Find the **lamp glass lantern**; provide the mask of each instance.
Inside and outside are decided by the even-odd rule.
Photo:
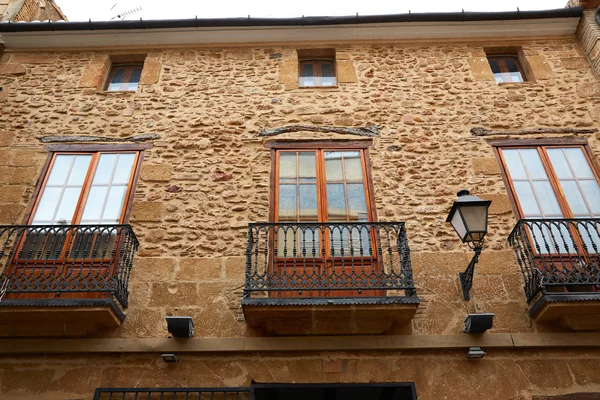
[[[470,196],[468,190],[462,190],[457,194],[458,198],[454,203],[446,221],[451,223],[451,224],[464,244],[465,243],[480,245],[488,231],[488,211],[491,201],[482,199],[476,196]]]

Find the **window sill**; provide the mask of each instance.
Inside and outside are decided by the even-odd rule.
[[[119,91],[112,91],[100,90],[96,92],[102,95],[113,96],[117,95],[126,96],[130,96],[139,92],[137,90]]]
[[[339,87],[339,85],[335,85],[331,86],[300,86],[297,88],[305,90],[308,89],[320,89],[318,90],[325,89],[338,89]]]
[[[497,83],[497,86],[501,87],[512,88],[516,88],[524,86],[532,86],[536,83],[533,81],[525,81],[523,82],[503,82]]]

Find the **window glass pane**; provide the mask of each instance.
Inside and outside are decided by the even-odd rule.
[[[514,59],[510,58],[505,58],[504,61],[505,59],[506,66],[509,72],[513,73],[514,72],[519,72],[519,70]]]
[[[55,158],[50,175],[47,181],[46,185],[64,185],[66,179],[70,169],[73,159],[74,155],[59,155]]]
[[[500,69],[498,63],[498,61],[493,59],[488,59],[491,69],[494,74],[498,74],[500,73]]]
[[[579,189],[575,181],[560,181],[561,185],[569,206],[574,216],[589,216],[590,212],[587,207]]]
[[[549,181],[535,181],[533,182],[538,198],[539,202],[542,208],[542,210],[546,216],[562,216],[562,212],[552,187]]]
[[[344,152],[344,165],[346,177],[346,181],[363,181],[362,161],[360,156],[360,152]]]
[[[323,86],[332,86],[336,84],[335,75],[335,71],[334,64],[329,62],[325,62],[321,63],[321,77],[322,75],[321,84]]]
[[[296,154],[284,152],[285,153],[280,153],[279,164],[279,174],[280,182],[296,182]]]
[[[346,221],[346,204],[344,192],[344,184],[327,184],[327,195],[328,217],[330,221]]]
[[[121,86],[125,72],[125,68],[114,68],[114,72],[112,76],[112,78],[109,85],[107,89],[109,91],[117,91],[121,89]]]
[[[94,174],[93,185],[104,184],[110,183],[110,179],[112,175],[117,157],[117,154],[102,154],[98,163],[96,170]]]
[[[56,209],[62,188],[46,187],[43,192],[42,196],[36,210],[33,220],[34,223],[42,221],[46,221],[50,222],[53,216]]]
[[[118,154],[118,160],[117,165],[112,183],[115,184],[128,184],[130,179],[135,156],[134,154]]]
[[[585,156],[581,148],[565,148],[564,150],[577,178],[579,179],[588,178],[595,178],[593,173]]]
[[[547,152],[552,164],[552,166],[556,174],[559,179],[563,179],[574,178],[572,173],[562,149],[547,149]]]
[[[524,214],[524,217],[541,217],[541,212],[537,204],[537,201],[534,195],[534,193],[529,182],[514,182],[514,186],[517,193],[517,197]]]
[[[306,62],[301,65],[301,69],[300,86],[314,86],[314,67],[312,63],[308,63]]]
[[[361,182],[360,184],[347,184],[348,202],[348,207],[349,219],[352,221],[368,221],[367,207],[366,202],[366,196],[364,186]]]
[[[297,186],[299,187],[300,200],[299,198],[300,206],[300,220],[304,222],[311,222],[318,221],[318,207],[317,190],[317,186],[312,184],[308,185],[306,184]]]
[[[65,188],[62,199],[55,217],[55,221],[59,222],[64,221],[69,225],[72,221],[79,197],[81,193],[81,187],[77,187],[73,188]]]
[[[531,179],[547,179],[547,175],[546,173],[539,154],[536,149],[521,149],[520,151],[528,172]]]
[[[518,179],[528,179],[518,150],[502,150],[502,153],[510,174],[510,176],[513,180]]]
[[[279,220],[290,220],[295,221],[296,219],[297,200],[296,195],[296,185],[279,185],[279,208],[278,212]]]
[[[314,152],[303,152],[299,154],[298,158],[299,170],[299,182],[311,182],[316,181],[316,156]]]
[[[343,179],[342,167],[341,154],[343,153],[337,152],[325,152],[325,173],[327,182],[334,181],[342,181]]]
[[[93,186],[90,190],[85,206],[84,211],[82,217],[82,222],[98,221],[100,218],[102,210],[102,206],[104,205],[106,194],[108,188],[105,186]]]
[[[104,213],[102,217],[104,223],[116,223],[120,222],[120,218],[122,210],[126,192],[127,186],[112,186],[110,190],[106,204]]]
[[[89,166],[92,156],[90,155],[77,155],[75,159],[72,170],[67,183],[69,185],[73,185],[82,186],[84,182]]]
[[[128,90],[137,90],[139,82],[141,76],[142,68],[140,67],[133,67],[131,78],[128,85]]]
[[[586,199],[592,210],[592,213],[596,216],[600,215],[600,186],[596,180],[583,180],[579,182],[584,194]]]

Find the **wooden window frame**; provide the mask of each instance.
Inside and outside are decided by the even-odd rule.
[[[48,145],[45,148],[49,153],[37,181],[30,201],[25,213],[23,220],[22,225],[29,225],[32,219],[37,206],[41,198],[41,194],[43,190],[56,155],[61,154],[97,154],[105,152],[126,153],[137,152],[137,158],[134,163],[133,170],[128,187],[128,193],[126,196],[126,203],[123,208],[121,218],[121,224],[128,224],[134,199],[141,168],[141,164],[145,154],[145,150],[151,148],[153,145],[119,144],[114,145],[106,144],[100,144],[96,145]],[[81,191],[86,190],[86,196],[91,182],[90,177],[86,175],[84,182],[85,184]],[[77,205],[75,214],[77,216],[82,206],[81,202],[87,197],[83,195]],[[94,169],[89,168],[88,175]]]
[[[521,83],[529,81],[528,77],[522,65],[521,64],[521,60],[517,54],[488,54],[486,56],[489,65],[490,60],[497,61],[501,73],[509,73],[506,63],[506,60],[510,59],[514,61],[521,76],[522,80],[521,82],[507,81],[498,82],[498,84],[503,83]],[[492,71],[494,78],[496,74]],[[504,61],[501,65],[500,61]],[[491,70],[491,64],[490,67]]]
[[[363,181],[369,218],[369,222],[378,222],[374,196],[374,189],[370,165],[369,148],[372,143],[372,139],[368,141],[352,141],[340,142],[330,141],[308,142],[275,142],[267,143],[265,146],[271,149],[271,162],[270,185],[269,208],[269,222],[277,222],[278,190],[279,177],[278,176],[278,151],[285,151],[289,152],[296,151],[357,151],[361,152],[363,161]],[[326,182],[324,178],[324,171],[320,171],[323,173],[316,179],[319,206],[318,217],[321,223],[326,223],[327,218],[322,218],[321,213],[326,205],[326,196],[322,195]],[[321,161],[317,155],[317,169],[322,168]]]
[[[103,88],[104,91],[109,92],[136,92],[139,87],[140,82],[144,64],[143,62],[126,62],[122,63],[115,63],[111,64],[109,72]],[[124,89],[120,88],[119,90],[109,90],[110,85],[113,78],[115,74],[118,69],[125,69],[124,79],[126,76],[129,80],[121,82],[121,87],[124,85],[128,85],[133,82],[130,81],[134,70],[138,68],[140,69],[140,80],[138,80],[138,86],[136,90]],[[129,75],[126,73],[129,72]]]
[[[559,139],[538,139],[516,140],[494,140],[489,142],[493,149],[494,154],[499,164],[503,181],[506,188],[511,206],[516,220],[518,221],[523,218],[523,213],[515,194],[516,192],[512,181],[509,177],[507,167],[500,153],[500,149],[505,148],[565,148],[569,147],[582,149],[591,169],[600,184],[600,165],[591,150],[587,141],[583,139],[557,138]],[[541,157],[543,165],[560,206],[564,218],[572,218],[572,214],[570,208],[566,202],[566,198],[551,166],[544,153],[544,157]]]
[[[338,87],[338,81],[337,64],[335,58],[300,58],[298,64],[298,84],[300,88],[323,88]],[[322,82],[323,75],[322,74],[322,65],[326,63],[332,64],[332,68],[334,73],[334,85],[323,85]],[[308,63],[313,64],[313,76],[315,80],[314,85],[305,85],[301,84],[303,77],[303,66]]]

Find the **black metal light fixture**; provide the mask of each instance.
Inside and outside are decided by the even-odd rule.
[[[473,334],[479,334],[483,333],[489,329],[493,327],[493,319],[496,314],[490,313],[480,313],[478,314],[469,314],[465,320],[464,325],[463,332]]]
[[[469,347],[467,355],[467,359],[478,359],[483,358],[486,354],[485,350],[484,352],[480,347]]]
[[[463,243],[467,243],[475,253],[465,272],[459,273],[460,281],[465,301],[470,299],[470,291],[472,284],[474,269],[482,250],[484,239],[488,229],[488,209],[491,204],[491,200],[484,200],[475,196],[470,196],[469,190],[462,190],[457,193],[458,198],[454,203],[446,221],[450,222]]]
[[[175,354],[171,353],[164,353],[160,355],[162,357],[164,362],[169,363],[175,363],[179,361],[179,359]]]
[[[165,318],[167,322],[168,331],[176,338],[190,338],[194,336],[194,325],[193,321],[191,317],[167,316]]]

